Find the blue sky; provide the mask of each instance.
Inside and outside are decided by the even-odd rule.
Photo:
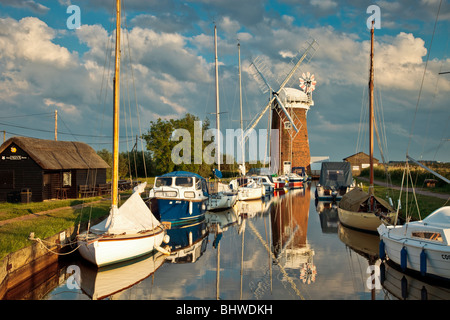
[[[368,152],[368,138],[360,128],[361,112],[367,104],[367,92],[370,33],[365,24],[370,15],[366,12],[369,5],[377,5],[381,12],[381,28],[375,31],[375,76],[377,101],[383,113],[387,160],[404,160],[407,148],[412,157],[430,160],[449,161],[449,107],[450,75],[437,75],[443,71],[450,71],[448,52],[450,7],[447,1],[442,1],[429,61],[426,65],[440,0],[395,1],[323,0],[190,0],[182,1],[124,0],[123,65],[122,86],[123,110],[133,112],[138,108],[141,133],[148,130],[150,121],[182,117],[187,112],[211,120],[211,126],[215,127],[215,113],[213,29],[215,23],[218,29],[218,44],[221,111],[221,128],[239,128],[237,55],[237,38],[241,45],[243,84],[244,119],[250,121],[264,106],[268,97],[262,94],[248,70],[251,60],[258,56],[265,58],[275,77],[284,73],[292,56],[312,37],[321,45],[311,62],[301,66],[301,72],[311,71],[319,82],[313,95],[315,104],[308,113],[308,131],[312,156],[329,156],[331,160],[338,161],[359,151]],[[0,130],[7,131],[7,137],[21,135],[53,139],[53,111],[58,110],[59,140],[74,140],[87,142],[96,149],[110,148],[112,76],[110,69],[111,36],[114,32],[114,0],[0,0],[0,100],[2,111]],[[81,11],[81,29],[70,30],[65,26],[69,15],[65,12],[70,4],[79,6]],[[128,140],[130,150],[132,137],[139,133],[138,121],[121,129],[122,140]],[[257,128],[266,128],[267,118],[263,118]],[[421,87],[425,66],[427,70]]]

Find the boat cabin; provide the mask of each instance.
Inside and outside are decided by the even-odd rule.
[[[106,185],[106,170],[109,166],[89,145],[80,142],[47,140],[25,137],[11,137],[0,146],[0,201],[19,202],[37,202],[49,199],[60,198],[79,198],[82,190],[94,194],[97,187]]]
[[[162,198],[196,198],[196,196],[207,197],[209,193],[208,190],[206,180],[198,174],[182,171],[175,171],[155,178],[154,188],[150,191],[154,193],[149,197]]]

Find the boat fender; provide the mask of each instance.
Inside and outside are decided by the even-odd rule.
[[[386,256],[385,249],[385,244],[383,240],[380,240],[379,247],[379,254],[380,258],[382,261],[385,260]]]
[[[422,251],[420,255],[420,271],[422,276],[426,276],[425,275],[427,271],[427,255],[425,250],[423,248]]]
[[[405,246],[404,245],[400,252],[401,260],[401,267],[402,271],[405,271],[407,267],[407,250]]]

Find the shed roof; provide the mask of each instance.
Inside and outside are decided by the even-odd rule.
[[[93,148],[86,144],[81,142],[48,140],[25,137],[12,137],[3,143],[0,147],[0,154],[13,143],[27,153],[42,169],[49,170],[74,169],[103,169],[110,168],[108,164],[97,154]]]

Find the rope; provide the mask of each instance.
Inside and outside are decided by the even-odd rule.
[[[435,33],[441,7],[442,1],[443,0],[441,0],[439,4],[438,11],[436,17],[432,36],[429,48],[426,62],[424,71],[421,82],[418,99],[417,102],[412,125],[406,154],[408,155],[409,149],[411,142],[413,134],[414,127],[420,101],[422,91],[429,60],[430,56]]]
[[[82,245],[79,245],[74,249],[71,251],[64,253],[56,252],[47,247],[44,243],[44,241],[39,238],[29,238],[29,240],[34,241],[35,241],[41,244],[41,246],[45,248],[45,249],[51,253],[62,256],[70,254],[76,251]],[[74,242],[70,242],[69,245],[72,243]],[[50,244],[54,245],[53,243]]]

